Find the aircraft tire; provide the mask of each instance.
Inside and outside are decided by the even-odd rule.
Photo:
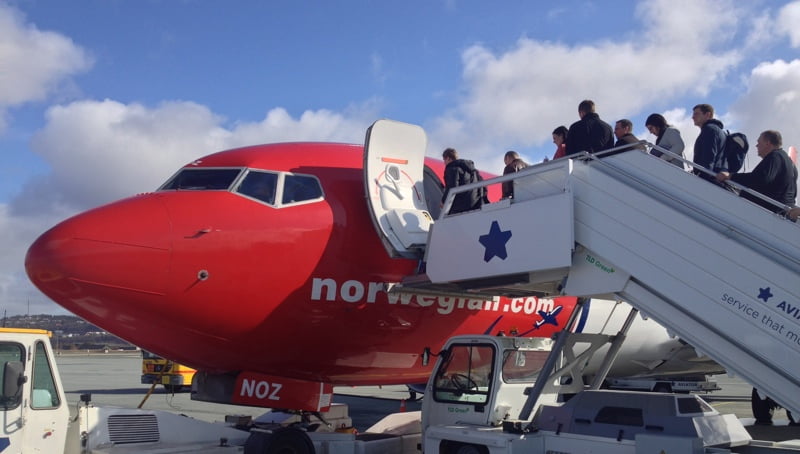
[[[252,432],[245,443],[244,448],[244,454],[315,454],[315,450],[313,444],[307,435],[303,431],[293,428],[280,428],[271,433],[265,432]]]

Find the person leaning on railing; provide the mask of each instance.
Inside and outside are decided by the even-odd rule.
[[[782,137],[778,131],[766,130],[759,135],[756,146],[758,154],[763,160],[749,173],[730,173],[726,171],[719,172],[715,180],[721,183],[727,180],[733,181],[785,205],[794,206],[796,198],[798,170],[788,155],[782,148]],[[774,212],[782,212],[784,208],[775,206],[768,202],[743,192],[741,196]]]

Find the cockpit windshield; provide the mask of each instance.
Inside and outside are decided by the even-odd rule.
[[[278,174],[274,173],[250,170],[244,178],[235,192],[254,198],[270,205],[274,205],[278,178]]]
[[[276,208],[305,204],[323,200],[324,194],[320,182],[316,176],[284,172],[242,168],[189,168],[182,169],[161,187],[160,191],[174,190],[193,191],[226,190]]]
[[[160,188],[160,190],[228,190],[236,179],[243,169],[239,168],[184,168]]]

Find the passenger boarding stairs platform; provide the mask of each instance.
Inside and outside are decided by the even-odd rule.
[[[632,151],[599,158],[590,154],[548,162],[483,183],[490,184],[513,179],[515,198],[489,204],[477,211],[442,216],[431,225],[426,252],[428,287],[458,288],[466,292],[507,295],[528,294],[606,297],[627,301],[642,312],[794,412],[800,415],[800,226],[728,191],[649,154]],[[478,183],[456,188],[449,200],[460,190],[467,190]]]

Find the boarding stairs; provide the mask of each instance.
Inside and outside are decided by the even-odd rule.
[[[440,218],[431,225],[425,256],[428,282],[405,282],[406,289],[441,286],[469,293],[504,295],[530,294],[599,297],[624,300],[724,366],[731,373],[742,377],[785,407],[800,415],[800,226],[664,160],[635,150],[606,156],[585,154],[532,166],[520,172],[457,188],[451,193]],[[471,212],[447,215],[447,207],[457,193],[478,184],[493,184],[513,179],[515,196]]]

